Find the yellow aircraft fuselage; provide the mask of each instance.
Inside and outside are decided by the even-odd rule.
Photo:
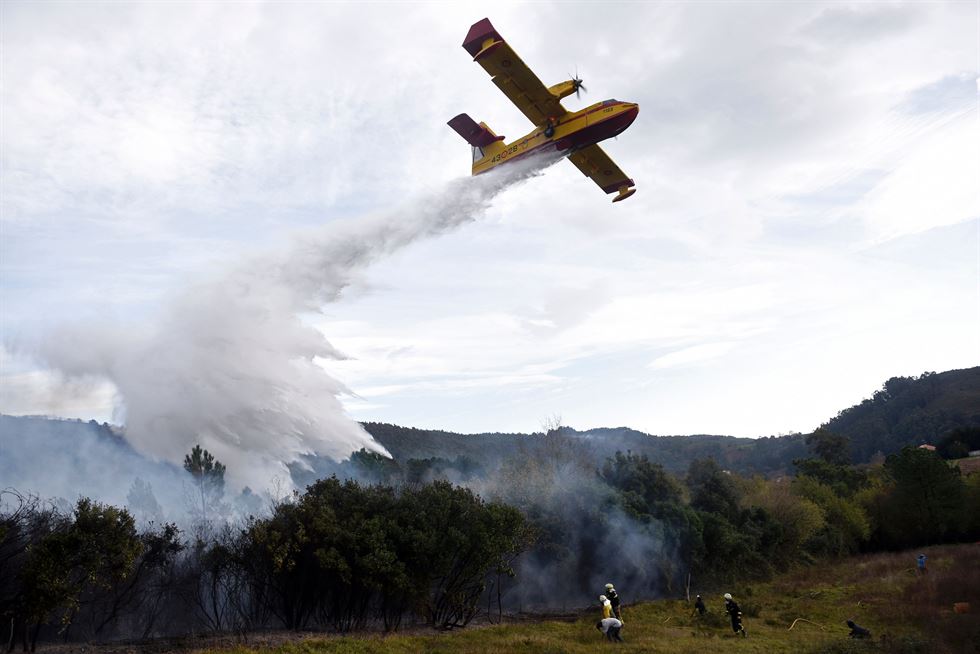
[[[568,113],[548,126],[538,128],[511,143],[505,144],[498,141],[482,148],[474,147],[473,175],[483,173],[500,165],[537,152],[544,152],[550,149],[570,153],[618,135],[631,125],[637,116],[639,109],[638,104],[613,100],[607,100],[574,112]],[[484,123],[480,125],[493,133]],[[546,133],[553,131],[551,137]]]

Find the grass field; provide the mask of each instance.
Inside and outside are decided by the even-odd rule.
[[[574,621],[546,620],[534,622],[519,621],[493,626],[481,626],[445,633],[309,637],[267,648],[236,647],[217,650],[224,654],[335,654],[442,652],[463,654],[521,652],[536,654],[581,653],[611,650],[625,652],[700,653],[710,651],[772,653],[781,652],[843,653],[856,652],[980,652],[980,544],[926,548],[930,567],[925,575],[916,574],[913,552],[854,557],[833,565],[813,566],[784,575],[768,583],[732,589],[743,610],[747,639],[733,635],[724,615],[720,593],[703,593],[710,612],[705,619],[692,618],[690,605],[683,601],[663,600],[624,607],[623,644],[606,643],[594,626],[599,609]],[[845,622],[849,618],[873,631],[872,642],[848,640]],[[969,614],[953,613],[953,602],[971,602]],[[798,617],[812,622],[798,622],[792,630],[788,629]]]

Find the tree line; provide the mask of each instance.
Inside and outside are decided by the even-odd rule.
[[[223,485],[224,466],[197,447],[184,464],[197,485],[200,506],[192,536],[185,535],[176,525],[147,523],[141,530],[129,510],[82,498],[68,511],[10,489],[0,492],[0,612],[8,651],[18,643],[32,652],[40,638],[74,640],[145,637],[209,631],[248,631],[266,628],[352,630],[374,621],[395,630],[406,615],[435,628],[448,629],[466,625],[474,615],[490,580],[513,574],[512,562],[528,545],[532,534],[522,514],[512,506],[485,501],[470,490],[442,481],[398,488],[327,477],[275,503],[266,517],[252,517],[237,527],[215,523],[216,489]]]

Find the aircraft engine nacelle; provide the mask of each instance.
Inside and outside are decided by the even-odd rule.
[[[548,88],[548,91],[559,100],[573,94],[577,94],[578,90],[582,88],[582,80],[574,79],[561,82]]]

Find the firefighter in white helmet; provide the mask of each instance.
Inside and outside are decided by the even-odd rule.
[[[738,605],[733,599],[732,595],[729,593],[724,593],[725,605],[725,610],[730,618],[733,631],[737,634],[741,633],[744,638],[747,635],[742,624],[742,614]]]
[[[600,595],[598,599],[599,599],[602,609],[603,620],[612,617],[612,607],[611,603],[605,595]]]

